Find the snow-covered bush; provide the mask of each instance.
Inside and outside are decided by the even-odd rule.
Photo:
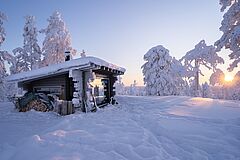
[[[224,46],[226,49],[230,49],[232,51],[230,55],[229,53],[230,60],[234,60],[230,65],[228,69],[230,71],[231,71],[236,67],[237,67],[240,61],[240,1],[238,0],[220,0],[220,5],[222,6],[221,11],[222,12],[226,10],[227,9],[223,17],[223,19],[221,23],[221,27],[219,28],[223,33],[222,37],[217,41],[215,42],[215,46],[217,46],[217,51],[220,51]]]
[[[144,76],[144,82],[146,86],[146,94],[149,95],[157,95],[161,96],[172,95],[179,95],[181,91],[184,84],[184,82],[181,76],[181,68],[180,70],[181,63],[177,63],[177,60],[173,58],[169,55],[169,51],[161,45],[160,45],[150,49],[144,56],[144,60],[147,61],[142,67],[142,71]]]
[[[40,32],[45,34],[46,36],[43,42],[43,46],[42,50],[44,57],[43,61],[41,65],[44,66],[45,66],[62,62],[65,60],[64,52],[67,51],[71,51],[71,53],[75,53],[75,50],[72,49],[71,44],[71,39],[69,31],[68,31],[65,23],[60,13],[56,11],[52,14],[48,20],[49,23],[46,29],[41,30]]]

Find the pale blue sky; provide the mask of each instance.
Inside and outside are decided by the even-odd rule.
[[[5,25],[7,34],[7,38],[2,48],[10,51],[18,46],[22,46],[23,40],[22,36],[24,21],[24,16],[30,14],[36,17],[38,30],[47,27],[47,18],[56,10],[62,13],[63,17],[72,36],[72,46],[80,52],[83,48],[88,55],[96,56],[124,67],[127,69],[126,73],[123,80],[128,85],[136,79],[139,85],[143,84],[142,78],[141,65],[144,63],[143,58],[144,54],[152,47],[158,45],[162,45],[169,49],[171,55],[179,59],[188,51],[194,48],[194,45],[198,43],[201,39],[205,39],[209,45],[214,43],[222,34],[219,30],[222,18],[222,14],[220,11],[220,6],[218,0],[64,0],[41,0],[37,1],[29,0],[0,0],[0,10],[8,16],[8,21]],[[39,41],[41,46],[43,35],[39,34]],[[227,59],[226,52],[224,58]],[[226,66],[221,67],[226,69]]]

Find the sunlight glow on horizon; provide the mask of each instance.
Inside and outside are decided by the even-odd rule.
[[[231,82],[234,78],[232,75],[226,74],[224,80],[227,82]]]

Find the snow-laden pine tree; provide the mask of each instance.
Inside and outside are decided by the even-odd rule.
[[[195,48],[187,52],[185,56],[184,56],[179,60],[184,62],[184,65],[187,69],[188,77],[194,77],[195,81],[195,85],[196,95],[191,95],[194,96],[200,96],[198,95],[199,91],[199,75],[200,73],[203,77],[203,73],[201,71],[200,66],[204,66],[209,69],[211,69],[214,71],[215,71],[218,64],[224,63],[224,60],[220,57],[217,55],[215,47],[211,45],[209,46],[207,46],[204,40],[201,40],[196,46],[195,44]]]
[[[221,69],[216,69],[215,72],[212,73],[209,80],[211,85],[213,86],[217,84],[219,85],[223,85],[224,81],[224,79],[225,75]]]
[[[12,66],[12,73],[19,73],[19,72],[31,70],[35,68],[38,68],[38,64],[41,60],[41,50],[38,44],[37,35],[38,32],[36,27],[35,24],[35,17],[33,16],[26,16],[25,18],[26,22],[25,22],[23,35],[24,39],[23,43],[23,47],[18,47],[13,50],[13,52],[16,58],[15,69]]]
[[[142,71],[144,76],[144,82],[146,86],[146,94],[149,95],[157,95],[161,96],[172,95],[179,95],[182,85],[183,81],[181,76],[180,73],[177,73],[178,67],[175,66],[180,65],[180,63],[176,63],[176,60],[172,60],[174,59],[169,55],[169,51],[161,45],[160,45],[150,49],[144,56],[144,60],[147,61],[142,67]]]
[[[25,17],[26,22],[25,23],[23,36],[24,38],[24,43],[23,47],[24,51],[28,54],[28,59],[30,66],[29,66],[31,70],[35,68],[37,68],[37,64],[41,61],[41,49],[39,45],[38,44],[37,35],[38,37],[38,31],[36,27],[35,17],[33,16],[29,16],[29,15]]]
[[[4,100],[6,96],[6,91],[7,93],[5,78],[7,75],[5,63],[9,63],[9,65],[14,65],[14,60],[15,60],[13,56],[6,51],[2,50],[1,49],[2,43],[5,41],[6,37],[6,33],[4,27],[3,28],[4,21],[8,20],[7,19],[6,15],[4,13],[0,12],[0,101]]]
[[[8,20],[7,19],[6,15],[4,13],[0,12],[0,101],[3,101],[5,96],[5,84],[4,79],[6,75],[6,70],[4,62],[5,61],[4,54],[8,53],[6,51],[2,51],[1,48],[2,43],[5,41],[6,35],[5,30],[3,26],[4,21]]]
[[[71,54],[73,50],[71,46],[71,39],[70,34],[62,17],[60,13],[56,11],[50,16],[50,18],[48,20],[48,25],[46,29],[40,30],[42,31],[40,32],[45,34],[45,38],[43,42],[43,46],[42,50],[44,57],[42,64],[44,66],[45,66],[62,62],[65,60],[64,52],[67,51],[71,51]]]
[[[23,48],[19,47],[17,48],[16,48],[12,51],[15,56],[16,61],[15,64],[11,69],[11,74],[14,74],[19,73],[25,71],[29,71],[30,69],[30,65],[31,65],[29,60],[29,56],[27,52]]]
[[[4,21],[8,20],[7,19],[6,15],[0,11],[0,48],[2,44],[5,40],[6,36],[6,35],[4,27],[3,28]]]
[[[187,74],[186,67],[182,65],[180,61],[179,61],[174,57],[172,58],[171,71],[172,77],[173,77],[175,78],[173,80],[175,84],[178,84],[176,86],[179,94],[182,95],[187,95],[187,90],[188,86],[186,78],[188,73]]]
[[[230,71],[231,71],[236,67],[237,67],[240,62],[240,1],[238,0],[220,0],[220,5],[222,6],[221,11],[222,12],[226,10],[227,10],[224,15],[221,23],[221,27],[219,28],[223,33],[222,37],[217,41],[215,42],[215,46],[217,46],[217,51],[219,51],[224,47],[226,48],[224,49],[229,49],[232,51],[230,55],[229,53],[230,60],[234,60],[230,65],[228,69]]]

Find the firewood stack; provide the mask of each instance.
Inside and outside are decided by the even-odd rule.
[[[27,107],[21,108],[19,108],[20,113],[21,112],[25,112],[30,110],[33,109],[37,111],[45,112],[48,111],[48,107],[40,100],[33,100],[29,102],[26,106]]]

